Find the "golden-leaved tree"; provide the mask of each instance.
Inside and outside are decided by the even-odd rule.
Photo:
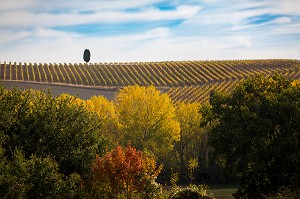
[[[176,163],[173,165],[178,165],[181,173],[182,177],[187,177],[188,164],[189,160],[198,159],[199,153],[201,150],[201,136],[203,131],[200,127],[200,122],[202,117],[199,111],[200,105],[197,103],[186,103],[182,102],[177,105],[176,112],[176,118],[180,124],[180,142],[175,142],[174,147],[174,152]]]
[[[120,142],[121,137],[118,133],[118,120],[114,103],[110,101],[106,98],[102,96],[94,96],[87,100],[86,103],[86,109],[90,111],[96,113],[102,125],[102,132],[106,134],[113,142]]]
[[[180,129],[179,124],[175,119],[175,109],[173,104],[168,95],[160,93],[154,86],[146,87],[141,87],[136,85],[134,86],[129,86],[124,88],[117,93],[115,101],[119,116],[119,121],[121,126],[121,130],[124,136],[123,140],[125,145],[129,142],[139,150],[143,150],[158,156],[167,152],[173,148],[173,142],[180,140]]]

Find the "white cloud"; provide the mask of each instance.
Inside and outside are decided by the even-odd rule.
[[[121,10],[131,8],[137,8],[146,6],[161,2],[164,0],[140,0],[136,1],[120,0],[74,0],[71,1],[67,0],[48,0],[50,1],[44,0],[0,0],[0,11],[7,11],[24,9],[29,10],[34,10],[39,12],[44,11],[55,10],[59,9],[71,11],[77,12],[75,11],[94,10]]]
[[[300,39],[289,39],[287,35],[292,34],[299,38],[300,31],[299,14],[300,0],[202,0],[170,1],[174,9],[168,10],[161,10],[153,4],[167,2],[162,0],[139,0],[135,1],[121,0],[75,0],[71,1],[63,0],[0,0],[0,42],[1,46],[0,53],[0,61],[53,62],[82,62],[82,53],[85,48],[89,48],[92,53],[92,62],[129,61],[191,60],[208,59],[291,58],[300,58],[299,50]],[[91,24],[98,25],[116,25],[126,23],[136,22],[152,25],[145,28],[141,28],[126,34],[94,34],[87,36],[78,32],[64,32],[64,26],[71,26]],[[262,16],[264,15],[278,15],[280,16],[270,21],[257,24],[250,24],[248,19]],[[179,20],[183,22],[174,26],[168,20]],[[62,27],[59,31],[52,28],[58,26]]]
[[[237,47],[246,47],[246,48],[251,46],[251,42],[250,39],[242,36],[238,36],[234,38],[233,41],[235,41],[237,43]]]
[[[245,24],[237,25],[232,27],[232,30],[239,30],[248,29],[252,29],[254,28],[259,29],[263,27],[265,27],[269,25],[277,25],[277,24],[281,25],[285,25],[291,22],[291,19],[288,17],[280,17],[278,18],[277,18],[273,20],[262,23],[257,24],[243,25]],[[271,31],[272,33],[273,28],[274,27],[268,28],[270,33]]]
[[[6,11],[17,10],[21,9],[28,8],[34,5],[34,0],[20,0],[22,1],[18,0],[1,0],[0,3],[0,10],[1,12]]]
[[[0,44],[4,44],[8,42],[12,42],[27,38],[32,35],[31,34],[29,31],[19,31],[15,32],[5,31],[0,31]]]
[[[35,0],[38,7],[43,7],[45,6],[49,8],[47,9],[65,9],[77,11],[88,10],[121,10],[133,8],[138,8],[148,6],[157,3],[165,1],[163,0],[134,0],[136,1],[130,0],[132,1],[124,0],[71,0],[73,1],[65,0],[60,0],[44,1],[42,2],[38,0]]]
[[[233,5],[232,7],[224,7],[218,8],[213,11],[209,12],[205,12],[205,8],[203,8],[203,12],[199,12],[196,16],[186,20],[185,23],[186,24],[190,26],[199,25],[228,25],[237,26],[244,25],[245,21],[250,18],[253,17],[260,16],[271,12],[268,8],[263,8],[253,9],[247,10],[246,8],[251,8],[252,4],[247,7],[243,6],[241,11],[241,7],[238,3],[237,5]]]
[[[146,39],[160,38],[167,37],[169,35],[170,31],[170,29],[166,27],[159,27],[154,29],[153,29],[149,31],[144,35],[143,36],[143,37],[141,38]]]
[[[273,33],[276,34],[298,34],[298,35],[300,39],[300,25],[299,23],[297,24],[287,24],[289,25],[274,28]],[[298,40],[300,40],[299,38]]]
[[[197,14],[197,16],[193,17],[185,22],[186,24],[193,25],[229,25],[236,26],[231,29],[238,30],[243,28],[247,28],[248,26],[245,22],[250,18],[266,15],[293,15],[300,16],[300,0],[262,0],[258,1],[254,0],[224,0],[214,4],[212,0],[212,4],[216,5],[213,8],[209,7],[203,7],[202,11]],[[291,22],[290,16],[283,16],[268,23],[273,23],[282,24]],[[261,25],[266,25],[265,23]]]
[[[41,28],[37,28],[31,33],[33,33],[32,36],[39,39],[52,39],[61,38],[59,39],[66,38],[70,38],[68,37],[75,39],[79,37],[80,36],[74,33],[67,33],[62,31],[58,31],[50,29]]]
[[[264,1],[266,5],[272,8],[272,13],[277,14],[295,15],[299,15],[300,5],[300,1],[298,0],[266,0]]]
[[[42,27],[65,26],[71,25],[94,24],[106,24],[110,23],[133,22],[154,21],[169,20],[173,20],[184,19],[189,18],[195,15],[201,8],[197,6],[179,6],[174,10],[170,10],[164,11],[154,8],[144,9],[138,12],[111,11],[103,11],[95,13],[87,14],[69,13],[61,14],[39,13],[35,14],[35,13],[21,11],[5,13],[0,14],[0,26],[7,27]]]
[[[290,23],[291,21],[292,20],[288,17],[281,17],[276,19],[275,19],[271,21],[271,23],[284,24]]]
[[[294,46],[279,43],[275,44],[271,47],[264,47],[265,44],[256,45],[262,41],[258,40],[254,37],[244,35],[212,37],[207,36],[181,37],[173,37],[172,30],[165,27],[161,27],[146,32],[124,36],[92,37],[87,38],[77,35],[71,36],[59,31],[53,32],[50,30],[36,30],[33,34],[39,35],[35,40],[22,42],[6,51],[1,52],[1,61],[44,62],[56,62],[67,63],[82,62],[82,53],[85,48],[90,48],[92,55],[91,62],[151,61],[178,60],[236,59],[276,58],[300,58],[300,56],[295,46],[300,46],[300,42],[295,43]],[[53,37],[47,37],[48,33]]]

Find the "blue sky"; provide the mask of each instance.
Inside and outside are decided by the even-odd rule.
[[[84,49],[90,49],[92,55],[91,62],[159,61],[178,60],[212,60],[235,59],[258,59],[279,58],[300,59],[300,0],[176,0],[170,1],[156,0],[40,0],[0,0],[0,61],[25,62],[51,62],[74,63],[83,61],[82,56]]]

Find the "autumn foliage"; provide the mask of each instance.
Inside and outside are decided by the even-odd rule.
[[[127,144],[129,142],[139,150],[146,151],[154,155],[160,159],[161,155],[168,153],[172,150],[174,141],[180,141],[180,124],[175,118],[175,107],[168,95],[160,93],[154,86],[142,87],[136,85],[134,86],[129,86],[122,89],[117,93],[115,100],[116,108],[118,113],[121,130],[124,135],[123,144]]]
[[[112,196],[116,196],[120,193],[125,192],[128,198],[134,193],[143,190],[147,180],[155,180],[159,173],[160,173],[161,167],[156,168],[155,160],[132,147],[129,145],[124,149],[120,146],[118,146],[110,152],[109,152],[102,158],[97,156],[95,161],[92,167],[93,176],[92,183],[95,187],[102,183],[108,183]]]

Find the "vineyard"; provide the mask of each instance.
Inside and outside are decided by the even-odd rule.
[[[74,86],[98,88],[99,89],[117,89],[125,86],[137,84],[143,86],[153,85],[169,94],[174,101],[198,102],[204,102],[208,100],[210,92],[214,90],[219,91],[229,90],[241,81],[259,74],[266,76],[276,73],[280,73],[286,77],[294,79],[300,79],[300,60],[280,60],[272,59],[270,60],[255,60],[201,61],[181,61],[159,62],[146,62],[114,63],[72,64],[33,63],[0,63],[0,79],[4,81],[32,82],[36,83],[59,84]]]

